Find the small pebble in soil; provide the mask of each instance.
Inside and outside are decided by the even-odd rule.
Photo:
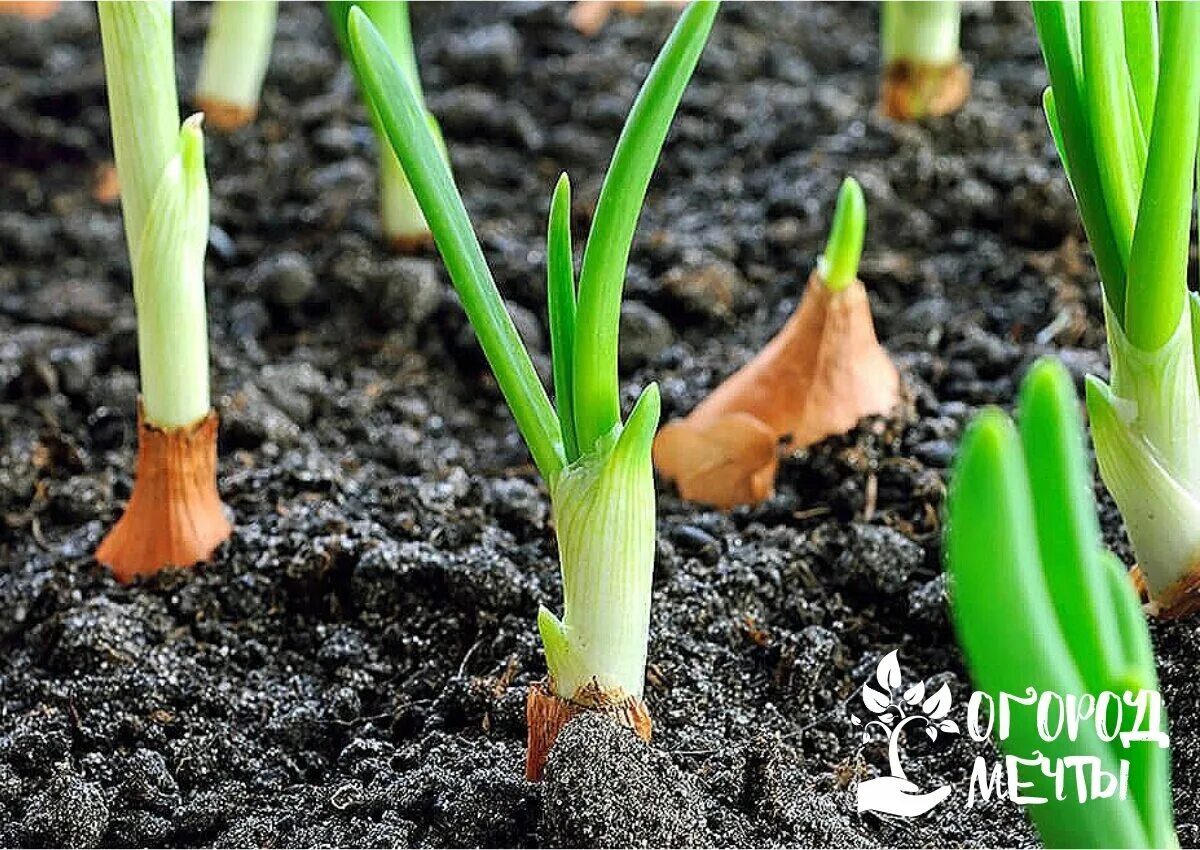
[[[316,279],[308,259],[296,251],[286,251],[259,261],[252,269],[247,284],[250,291],[258,294],[271,304],[282,307],[292,307],[303,303],[316,288]]]
[[[379,282],[375,289],[377,301],[378,320],[391,328],[405,328],[414,331],[427,321],[441,303],[444,289],[438,265],[429,260],[401,257],[391,259],[381,267],[377,277]]]
[[[917,621],[941,625],[947,624],[948,584],[947,574],[942,572],[932,579],[912,589],[908,596],[909,614]]]
[[[670,270],[662,280],[663,293],[670,296],[685,309],[712,318],[723,318],[729,315],[740,302],[747,288],[747,283],[737,267],[725,261],[715,260],[699,267],[677,267]]]
[[[461,82],[478,82],[491,83],[511,77],[521,65],[522,41],[516,29],[505,21],[457,33],[448,38],[442,57],[443,63],[451,68],[455,77]]]
[[[622,370],[631,370],[647,364],[674,342],[674,333],[668,321],[652,309],[639,301],[626,301],[621,306],[620,327],[619,338],[620,342],[619,365]]]
[[[710,566],[715,564],[720,559],[721,549],[717,539],[706,531],[694,525],[680,525],[674,531],[673,540],[679,550],[685,554],[697,557],[704,563]]]

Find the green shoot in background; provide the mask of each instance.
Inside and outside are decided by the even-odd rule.
[[[1110,382],[1089,378],[1087,402],[1100,473],[1121,510],[1147,584],[1165,613],[1182,613],[1196,606],[1192,586],[1200,575],[1200,386],[1197,382],[1197,301],[1187,290],[1187,267],[1200,107],[1200,3],[1083,3],[1046,0],[1034,3],[1035,19],[1051,84],[1044,97],[1047,120],[1074,193],[1102,282],[1112,372]]]
[[[409,182],[368,97],[364,93],[379,147],[379,186],[381,229],[385,240],[398,249],[411,250],[428,240],[430,231]],[[366,14],[395,59],[409,86],[423,105],[423,96],[416,57],[412,41],[410,19],[407,0],[363,0],[356,2],[333,0],[327,6],[340,46],[350,58],[348,19],[351,8],[357,6]],[[445,156],[440,130],[434,117],[426,110],[426,120],[441,152]],[[362,74],[356,63],[351,62],[360,91],[365,90]]]
[[[884,0],[881,9],[881,81],[879,107],[884,116],[903,121],[920,120],[949,114],[961,107],[970,94],[971,70],[962,60],[960,50],[961,8],[958,0]]]
[[[465,310],[535,462],[550,488],[564,582],[565,606],[561,620],[544,608],[538,618],[554,692],[565,700],[579,700],[587,685],[597,686],[606,698],[641,698],[644,682],[655,534],[655,505],[650,449],[660,412],[657,386],[646,387],[623,426],[620,420],[617,371],[617,335],[622,291],[630,247],[648,184],[679,101],[701,54],[716,13],[716,3],[701,2],[684,11],[644,83],[619,140],[597,204],[577,286],[572,279],[569,188],[564,174],[553,195],[548,234],[548,295],[557,408],[551,404],[499,294],[416,88],[369,17],[353,9],[347,18],[350,51],[363,91],[407,174]]]
[[[1103,549],[1075,393],[1065,369],[1054,360],[1043,360],[1032,368],[1021,387],[1017,428],[1000,410],[985,410],[969,426],[954,466],[948,498],[945,538],[953,618],[974,684],[998,705],[1001,692],[1023,697],[1029,688],[1066,697],[1157,690],[1151,643],[1138,600],[1123,565]],[[1095,798],[1081,804],[1070,787],[1064,800],[1057,799],[1053,780],[1034,765],[1021,769],[1020,779],[1034,783],[1020,793],[1049,800],[1026,808],[1048,847],[1178,847],[1172,820],[1168,751],[1154,742],[1106,742],[1098,736],[1094,722],[1081,722],[1074,742],[1065,732],[1049,743],[1038,734],[1032,708],[1013,718],[1010,736],[998,745],[1009,755],[1030,760],[1038,750],[1052,761],[1072,756],[1097,757],[1104,770],[1117,774],[1122,758],[1130,763],[1128,798]],[[1126,706],[1121,729],[1132,730],[1136,717]]]
[[[278,4],[276,0],[217,0],[212,6],[209,28],[205,43],[196,90],[196,104],[212,114],[209,119],[221,129],[232,129],[252,120],[257,111],[263,82],[266,74],[274,35]]]
[[[204,419],[210,411],[207,331],[204,286],[204,261],[209,229],[208,192],[199,115],[180,124],[175,83],[171,4],[165,0],[113,0],[98,4],[114,149],[136,304],[142,404],[146,421],[163,429],[183,428]]]
[[[908,61],[921,65],[943,65],[955,62],[959,59],[959,53],[961,10],[959,0],[885,0],[881,7],[881,38],[884,64],[899,61]]]

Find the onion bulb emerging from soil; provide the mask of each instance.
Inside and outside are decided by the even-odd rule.
[[[1119,507],[1139,562],[1139,576],[1151,599],[1150,611],[1168,617],[1200,610],[1200,389],[1197,360],[1200,349],[1200,307],[1188,287],[1188,260],[1197,166],[1197,130],[1200,120],[1200,7],[1193,3],[1132,4],[1035,2],[1034,18],[1051,82],[1043,100],[1049,127],[1075,196],[1102,283],[1111,373],[1109,381],[1089,377],[1087,405],[1100,474]]]
[[[760,502],[772,495],[780,448],[796,452],[829,436],[849,432],[862,417],[889,414],[899,402],[899,374],[877,339],[866,291],[856,274],[865,232],[865,205],[859,184],[848,177],[841,189],[826,253],[810,278],[798,309],[783,328],[755,358],[731,376],[686,417],[665,425],[654,443],[654,461],[662,476],[675,481],[683,498],[723,509]]]
[[[880,108],[887,117],[905,121],[941,116],[956,111],[970,94],[971,69],[962,62],[959,49],[961,13],[959,0],[884,0],[881,12],[881,35],[883,64],[880,95]]]
[[[124,581],[172,566],[188,566],[206,559],[232,531],[216,490],[217,417],[210,407],[207,329],[203,273],[209,226],[209,202],[200,114],[180,124],[176,97],[170,3],[151,0],[144,2],[107,2],[98,4],[117,171],[134,284],[141,384],[138,459],[133,493],[122,517],[98,547],[96,557]]]
[[[413,188],[464,308],[534,460],[550,490],[565,594],[561,619],[543,606],[537,617],[550,675],[529,690],[527,778],[539,779],[549,752],[564,723],[584,712],[601,713],[648,740],[652,723],[643,699],[655,542],[655,494],[650,453],[660,407],[657,385],[646,387],[627,419],[622,422],[617,364],[620,305],[630,248],[649,182],[683,92],[698,62],[718,9],[715,3],[698,2],[684,11],[654,64],[632,108],[601,189],[576,286],[570,227],[570,185],[562,174],[551,200],[547,239],[547,283],[555,404],[551,404],[494,282],[417,91],[371,20],[358,9],[348,15],[348,43],[362,88]]]
[[[213,5],[194,100],[197,108],[205,113],[208,122],[219,130],[230,131],[249,124],[257,114],[262,86],[267,71],[277,14],[277,0],[217,0]]]

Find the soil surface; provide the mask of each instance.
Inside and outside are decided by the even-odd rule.
[[[884,654],[898,648],[907,679],[950,684],[958,707],[969,687],[947,618],[939,536],[946,470],[965,421],[984,403],[1011,404],[1019,377],[1035,356],[1056,352],[1077,375],[1106,372],[1097,280],[1039,106],[1045,76],[1025,5],[968,6],[962,48],[975,73],[973,96],[959,114],[918,125],[893,124],[875,113],[878,10],[865,4],[725,6],[662,155],[632,252],[621,348],[626,401],[651,379],[662,384],[665,419],[682,414],[774,334],[794,308],[821,247],[840,180],[853,173],[868,195],[869,229],[863,268],[881,338],[903,370],[908,408],[786,462],[770,502],[724,515],[684,504],[662,486],[647,699],[657,725],[650,748],[610,726],[582,720],[566,730],[540,786],[523,781],[524,687],[545,674],[534,618],[539,603],[558,608],[561,589],[547,498],[434,255],[396,259],[379,246],[375,203],[375,142],[319,5],[283,3],[260,116],[252,128],[207,138],[213,224],[207,271],[215,401],[222,416],[220,487],[237,529],[210,564],[122,587],[89,556],[128,498],[135,447],[136,348],[129,272],[118,207],[92,197],[111,153],[95,9],[72,3],[40,25],[0,18],[0,686],[0,845],[37,845],[1036,845],[1036,835],[1012,803],[964,806],[966,779],[978,747],[961,735],[904,751],[910,778],[925,789],[953,781],[956,797],[923,819],[893,820],[855,813],[854,784],[887,769],[883,744],[862,745],[849,716],[866,714],[858,692]],[[543,242],[550,189],[562,169],[572,174],[576,244],[582,243],[604,170],[629,105],[676,12],[615,17],[590,41],[571,30],[565,5],[415,5],[414,29],[430,106],[442,123],[458,180],[496,275],[541,369],[548,371]],[[1155,631],[1173,733],[1181,841],[1197,843],[1198,634],[1187,622]],[[208,14],[204,5],[177,7],[180,91],[191,92]],[[1130,562],[1120,522],[1100,489],[1109,541]]]

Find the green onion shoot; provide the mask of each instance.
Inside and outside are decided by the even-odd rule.
[[[1102,284],[1111,369],[1110,382],[1093,377],[1087,383],[1087,405],[1100,473],[1121,510],[1155,609],[1167,617],[1200,608],[1200,403],[1196,359],[1200,344],[1200,303],[1187,290],[1187,269],[1200,111],[1200,5],[1192,3],[1123,3],[1035,2],[1035,20],[1051,84],[1043,98],[1047,119],[1078,205]]]
[[[883,0],[881,12],[881,44],[883,65],[880,98],[880,106],[884,114],[898,120],[917,120],[949,114],[957,110],[970,94],[971,71],[962,61],[959,49],[961,17],[960,0]]]
[[[1024,699],[1029,691],[1079,699],[1110,694],[1157,698],[1157,681],[1149,635],[1137,596],[1120,561],[1103,549],[1075,392],[1066,370],[1055,360],[1042,360],[1031,369],[1021,387],[1017,427],[999,410],[983,411],[969,426],[954,466],[948,495],[945,539],[953,618],[974,684],[998,707],[1004,693]],[[1105,773],[1118,777],[1122,760],[1129,762],[1128,793],[1089,798],[1084,808],[1073,794],[1056,795],[1054,772],[1031,767],[1021,770],[1022,795],[1048,801],[1026,807],[1047,847],[1178,847],[1173,825],[1168,752],[1159,740],[1132,741],[1126,748],[1117,734],[1147,729],[1146,720],[1127,703],[1119,725],[1112,721],[1112,738],[1099,736],[1096,722],[1080,722],[1078,735],[1060,734],[1051,741],[1038,732],[1033,708],[1013,719],[1000,746],[1009,755],[1034,766],[1039,752],[1053,764],[1063,758],[1092,759]]]
[[[198,109],[204,112],[208,122],[221,130],[233,130],[250,123],[257,114],[262,86],[267,70],[274,35],[278,5],[277,0],[217,0],[212,5],[211,19],[203,53],[194,100]]]
[[[428,224],[399,159],[392,150],[374,109],[368,105],[379,149],[379,181],[380,225],[384,240],[393,250],[403,253],[415,252],[429,244],[432,238]],[[394,57],[409,86],[416,94],[424,110],[424,103],[416,56],[412,40],[407,0],[364,0],[358,3],[347,0],[332,0],[328,5],[330,17],[342,49],[349,57],[348,18],[351,7],[357,6],[366,14]],[[440,129],[433,115],[426,109],[424,117],[445,159],[446,155]],[[364,87],[361,70],[351,62],[361,92]]]
[[[722,509],[763,502],[773,494],[780,447],[793,454],[830,436],[848,433],[863,417],[890,414],[900,401],[899,374],[876,336],[867,291],[857,275],[866,232],[866,204],[858,181],[847,176],[839,191],[826,249],[813,272],[795,314],[752,360],[725,380],[686,417],[666,424],[655,440],[653,461],[663,477],[676,483],[683,498]]]
[[[231,532],[216,490],[216,416],[210,405],[208,346],[203,267],[209,228],[209,201],[200,114],[180,123],[175,82],[171,6],[166,0],[114,0],[98,4],[114,151],[135,296],[141,387],[139,407],[139,450],[134,490],[124,514],[96,551],[97,560],[110,566],[122,581],[169,566],[187,566],[206,559]]]
[[[565,598],[562,618],[543,608],[537,616],[549,673],[547,682],[530,689],[527,776],[537,779],[559,729],[579,711],[603,712],[648,740],[652,723],[643,699],[655,541],[655,495],[650,451],[661,408],[657,384],[646,387],[626,420],[621,422],[617,368],[617,339],[621,299],[629,252],[648,184],[682,95],[702,52],[717,11],[715,2],[695,2],[684,11],[641,88],[618,142],[598,200],[578,279],[574,280],[570,231],[570,193],[566,175],[560,178],[552,200],[548,229],[548,292],[556,405],[551,403],[499,294],[411,75],[370,18],[358,9],[348,15],[349,49],[366,97],[410,180],[453,283],[537,467],[548,484],[555,519]]]

